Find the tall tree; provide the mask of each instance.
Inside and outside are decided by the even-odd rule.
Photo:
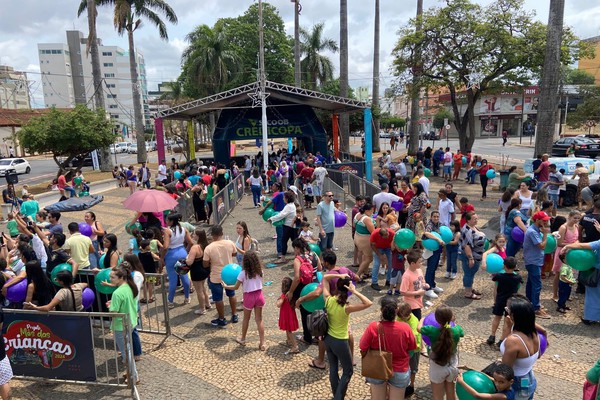
[[[412,87],[441,87],[450,93],[451,105],[455,118],[454,124],[458,131],[461,152],[471,151],[475,138],[475,105],[485,91],[520,88],[529,83],[530,79],[538,74],[544,58],[546,26],[533,20],[533,15],[523,9],[523,0],[499,0],[483,7],[468,0],[455,0],[442,7],[430,9],[423,13],[422,19],[411,20],[408,26],[400,30],[400,39],[393,53],[396,57],[394,61],[395,73],[402,79],[411,78],[410,71],[417,70],[420,79]],[[585,50],[586,44],[579,41],[579,47],[575,45],[576,37],[568,30],[564,37],[561,56],[562,62],[569,63],[578,57],[590,55]],[[459,103],[459,96],[463,90],[466,100],[466,108]],[[415,26],[420,22],[423,28],[415,33]],[[413,137],[417,132],[410,132]]]
[[[380,15],[379,0],[375,0],[374,34],[373,66],[372,97],[372,107],[374,111],[373,116],[373,127],[372,134],[373,152],[380,152],[379,130],[379,75],[380,41]]]
[[[115,28],[120,36],[127,32],[130,63],[130,72],[132,83],[132,91],[134,111],[135,127],[138,148],[137,159],[138,163],[145,162],[147,157],[146,151],[141,99],[141,95],[136,54],[134,42],[134,32],[141,24],[143,17],[149,21],[158,28],[160,38],[164,40],[168,40],[168,34],[165,24],[159,15],[159,13],[163,14],[169,22],[176,24],[178,20],[174,10],[163,0],[96,0],[96,6],[109,5],[114,7],[114,16],[113,21]],[[78,13],[79,16],[87,7],[87,0],[81,0]]]
[[[420,93],[421,89],[419,85],[421,78],[420,74],[421,68],[421,47],[419,43],[416,43],[414,47],[413,58],[412,62],[413,66],[412,71],[412,82],[409,93],[411,97],[411,110],[408,141],[409,141],[408,153],[415,156],[418,149],[419,139],[418,135],[419,125]],[[420,34],[422,27],[423,0],[417,0],[417,9],[414,27],[415,27],[415,34]]]
[[[348,82],[349,78],[348,71],[348,7],[347,0],[340,0],[340,70],[339,85],[340,89],[339,94],[341,97],[348,98],[349,94],[348,90],[349,86]],[[340,131],[340,150],[343,152],[349,152],[350,148],[349,134],[350,130],[350,119],[348,113],[342,113],[339,119]]]
[[[88,27],[89,29],[87,42],[86,53],[91,56],[92,74],[94,89],[94,103],[97,110],[106,110],[104,99],[102,84],[102,79],[100,65],[96,27],[97,12],[95,0],[87,0],[87,7]],[[100,169],[104,172],[112,171],[113,165],[108,146],[99,149],[100,157]]]
[[[544,63],[543,63],[537,119],[537,131],[535,145],[534,155],[538,154],[551,153],[553,143],[556,129],[559,100],[559,88],[561,77],[561,51],[565,0],[550,0],[549,19],[546,40]]]
[[[323,38],[324,23],[315,24],[310,32],[300,27],[301,43],[301,49],[304,56],[301,62],[302,69],[304,77],[304,86],[310,89],[315,90],[320,87],[326,82],[333,79],[333,66],[331,61],[328,57],[321,54],[322,52],[327,51],[337,52],[338,48],[337,44],[333,39]]]

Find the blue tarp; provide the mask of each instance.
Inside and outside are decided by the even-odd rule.
[[[43,208],[49,212],[62,212],[79,211],[86,210],[103,201],[103,196],[99,195],[95,195],[93,196],[88,196],[76,198],[72,198],[49,205]]]

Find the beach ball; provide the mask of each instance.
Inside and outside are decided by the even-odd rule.
[[[450,242],[453,238],[453,234],[450,228],[446,226],[441,226],[440,229],[440,234],[442,239],[446,244]]]
[[[552,235],[547,235],[547,240],[546,245],[544,249],[544,254],[549,254],[554,253],[555,249],[556,251],[557,243],[556,238]]]
[[[93,234],[91,226],[84,222],[82,222],[78,224],[79,228],[79,232],[83,235],[89,237]]]
[[[439,241],[429,238],[422,241],[422,246],[431,251],[437,251],[440,247]],[[433,235],[441,239],[441,235],[436,232],[433,232]]]
[[[491,274],[495,274],[500,273],[503,269],[503,265],[504,261],[501,256],[495,253],[491,253],[486,256],[486,271]]]
[[[95,299],[95,295],[93,291],[89,288],[85,288],[82,293],[82,304],[85,310],[91,307]]]
[[[28,287],[27,279],[24,279],[17,283],[9,287],[8,286],[6,297],[9,301],[14,302],[21,302],[25,301],[27,292],[27,285]]]
[[[483,373],[478,371],[470,370],[463,373],[463,381],[476,391],[481,394],[491,394],[496,393],[496,388],[493,382],[490,377]],[[461,384],[456,384],[456,393],[459,400],[475,400],[476,398],[470,395],[467,391]]]
[[[308,245],[311,251],[314,252],[319,258],[321,255],[321,250],[319,244],[315,243],[309,243]]]
[[[62,286],[57,279],[57,276],[59,272],[66,270],[72,272],[72,265],[67,263],[62,263],[53,268],[51,272],[51,280],[53,284],[57,286],[62,287]]]
[[[486,173],[486,177],[489,179],[494,179],[496,177],[496,173],[494,169],[489,169]]]
[[[347,214],[341,211],[334,211],[334,220],[335,226],[336,228],[340,228],[344,227],[347,221]]]

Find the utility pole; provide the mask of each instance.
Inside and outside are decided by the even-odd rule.
[[[268,130],[267,121],[266,90],[266,81],[264,57],[264,29],[262,0],[259,0],[259,66],[260,88],[260,93],[262,112],[262,133],[263,163],[263,167],[265,174],[268,169]]]
[[[295,68],[295,86],[299,88],[301,87],[301,76],[300,55],[299,18],[301,7],[299,0],[292,0],[294,3],[294,46]]]
[[[419,120],[419,107],[420,87],[421,63],[421,48],[417,45],[415,49],[415,62],[413,66],[413,75],[411,92],[412,96],[411,103],[411,111],[409,131],[409,141],[408,154],[415,155],[417,151],[419,140],[418,136]],[[417,0],[417,17],[416,30],[417,32],[421,31],[422,27],[423,0]]]
[[[380,152],[379,125],[379,116],[380,112],[379,107],[379,63],[380,33],[380,19],[379,0],[375,0],[375,10],[374,33],[374,45],[373,68],[372,109],[376,113],[373,117],[374,128],[372,133],[373,149],[374,152]]]

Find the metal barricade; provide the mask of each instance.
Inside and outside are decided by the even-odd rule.
[[[346,178],[348,183],[347,190],[350,195],[355,198],[359,195],[364,195],[365,192],[364,185],[365,180],[355,175],[351,174],[347,174]]]
[[[364,195],[371,198],[372,200],[374,195],[381,192],[381,188],[376,185],[366,180],[364,180],[364,186],[365,190],[364,191]]]
[[[342,204],[344,209],[348,207],[347,201],[347,197],[346,193],[343,188],[336,184],[334,181],[327,177],[325,177],[323,184],[323,194],[330,190],[333,194],[335,199],[339,200]]]
[[[132,398],[139,400],[139,394],[132,378],[135,365],[132,342],[132,328],[128,314],[96,312],[70,312],[54,311],[45,313],[28,310],[16,310],[4,308],[3,312],[5,320],[4,329],[4,344],[16,379],[86,385],[96,385],[130,389]],[[118,346],[109,328],[110,324],[116,318],[123,318],[124,353],[125,363],[121,362]],[[96,324],[99,319],[108,323]],[[123,380],[123,373],[128,380]],[[28,367],[35,364],[36,368]]]
[[[213,196],[213,212],[214,220],[217,225],[221,225],[226,218],[235,207],[243,195],[243,175],[239,175],[226,185],[223,189]],[[241,196],[238,191],[238,186],[240,180],[241,182],[241,189],[242,191]]]
[[[343,171],[331,169],[327,169],[327,171],[328,177],[340,187],[344,188],[344,177],[345,173]]]

